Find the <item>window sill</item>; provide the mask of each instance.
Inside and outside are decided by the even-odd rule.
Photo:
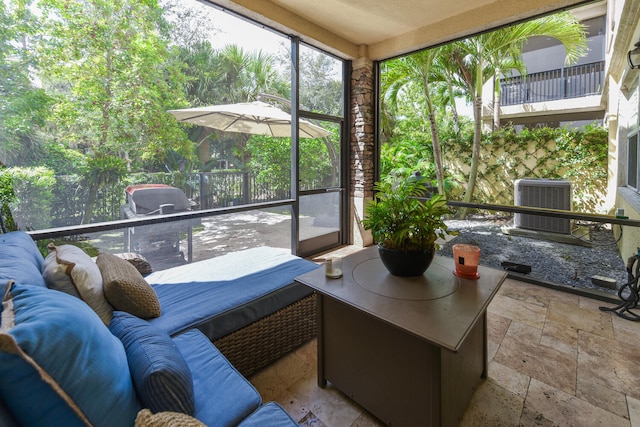
[[[633,189],[626,187],[618,187],[618,193],[619,197],[632,209],[637,213],[640,213],[640,193],[639,193]],[[629,216],[629,214],[627,211],[626,215]]]

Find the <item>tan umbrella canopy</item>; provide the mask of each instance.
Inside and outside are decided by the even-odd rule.
[[[180,122],[186,122],[223,131],[252,134],[257,134],[278,137],[291,137],[291,115],[270,104],[258,101],[248,103],[241,103],[172,110],[167,111]],[[330,132],[305,120],[299,119],[299,132],[301,138],[318,138],[330,136]]]

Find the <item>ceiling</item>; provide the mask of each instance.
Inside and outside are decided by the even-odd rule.
[[[346,59],[365,58],[375,60],[382,60],[427,47],[574,5],[588,3],[582,0],[373,0],[201,0],[232,11],[288,34],[299,36],[302,40]]]

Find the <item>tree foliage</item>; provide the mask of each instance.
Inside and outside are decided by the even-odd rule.
[[[440,173],[438,155],[440,122],[435,117],[438,112],[432,99],[438,99],[440,105],[449,103],[454,129],[459,132],[460,127],[454,99],[462,93],[473,104],[474,136],[471,151],[470,169],[463,201],[471,202],[473,198],[481,155],[483,133],[482,124],[483,86],[492,79],[496,92],[493,97],[498,101],[501,76],[514,70],[526,73],[522,57],[523,44],[531,37],[542,36],[555,38],[565,46],[567,63],[573,62],[586,52],[586,36],[583,26],[569,12],[562,12],[454,42],[446,46],[415,53],[402,58],[392,60],[383,70],[388,72],[388,76],[382,75],[382,82],[389,82],[383,89],[383,124],[394,125],[399,121],[398,117],[391,119],[399,111],[397,106],[407,91],[399,91],[398,86],[405,87],[409,84],[420,85],[424,90],[423,101],[417,101],[413,98],[417,92],[413,92],[408,102],[419,108],[425,108],[424,120],[430,124],[434,167],[438,181],[442,181],[445,172]],[[495,123],[499,123],[499,101],[494,103]],[[440,109],[440,115],[446,114],[446,110]],[[467,212],[463,208],[462,217]]]
[[[165,111],[183,100],[181,71],[170,61],[166,34],[160,31],[164,26],[162,11],[155,0],[136,1],[126,0],[42,0],[38,3],[43,16],[37,48],[41,71],[40,76],[46,88],[56,98],[51,119],[56,123],[58,136],[71,146],[81,148],[90,153],[119,155],[135,166],[152,157],[162,157],[170,147],[187,155],[191,154],[190,142]]]
[[[24,42],[37,29],[37,19],[30,10],[28,0],[16,0],[12,2],[0,2],[0,161],[7,165],[20,164],[28,157],[33,157],[37,150],[37,141],[36,130],[45,124],[51,100],[44,90],[35,86],[31,81],[29,74],[35,64],[27,51],[23,48]]]

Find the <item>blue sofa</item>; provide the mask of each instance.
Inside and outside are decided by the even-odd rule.
[[[236,298],[238,292],[248,294],[238,283],[241,277],[212,281],[211,272],[207,272],[209,286],[192,280],[181,285],[185,291],[175,295],[176,276],[169,273],[157,274],[149,279],[159,297],[165,293],[171,295],[159,298],[163,313],[156,319],[148,321],[123,311],[115,310],[108,326],[94,310],[80,298],[49,288],[43,277],[44,259],[29,235],[22,232],[0,234],[0,288],[3,292],[2,319],[0,326],[0,426],[133,426],[141,409],[151,407],[153,413],[177,413],[191,416],[208,426],[297,426],[294,420],[275,402],[263,404],[258,392],[212,343],[215,338],[227,336],[288,304],[291,298],[305,297],[287,284],[275,290],[263,288],[264,274],[275,274],[286,282],[282,268],[264,269],[250,274],[248,289],[252,289],[246,298]],[[284,271],[306,271],[317,266],[306,262],[288,263]],[[175,299],[183,303],[186,294],[188,306],[194,301],[209,301],[191,310],[192,316],[187,316]],[[203,308],[220,298],[226,301],[206,313]],[[199,296],[198,292],[212,295],[208,300]],[[282,297],[280,288],[285,288],[287,297]],[[268,269],[277,273],[261,273]],[[235,285],[235,293],[228,289]]]

